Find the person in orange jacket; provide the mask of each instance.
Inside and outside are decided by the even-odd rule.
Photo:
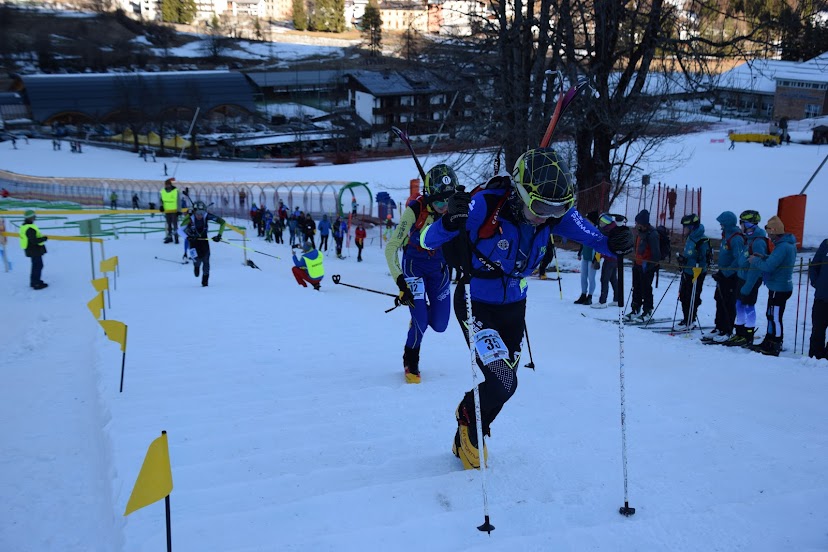
[[[364,246],[364,242],[366,235],[366,230],[360,223],[355,230],[355,242],[358,249],[358,262],[362,262],[362,251]]]

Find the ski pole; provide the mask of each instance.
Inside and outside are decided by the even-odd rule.
[[[801,295],[802,275],[802,271],[804,259],[800,257],[800,269],[797,294],[797,304],[795,326],[794,353],[796,353],[796,349],[798,341],[798,327],[799,321],[800,299]],[[801,353],[804,354],[804,349]],[[807,316],[807,313],[804,314]]]
[[[425,186],[426,175],[424,170],[414,150],[407,133],[395,126],[392,126],[392,130],[407,147],[415,163],[423,183]]]
[[[484,523],[476,528],[480,531],[486,531],[489,535],[495,528],[490,522],[488,503],[486,475],[487,469],[485,461],[485,444],[483,439],[481,407],[480,402],[479,385],[476,367],[475,327],[470,292],[470,282],[468,288],[462,283],[466,304],[466,309],[470,356],[473,379],[473,390],[478,449],[478,458],[481,474],[481,481],[484,511]]]
[[[525,367],[535,370],[535,366],[531,349],[531,346],[528,334],[528,327],[524,321],[524,332],[525,336],[530,359],[529,363],[525,364]]]
[[[399,299],[398,295],[393,294],[359,286],[343,283],[341,281],[341,275],[335,274],[331,276],[333,283],[339,285],[340,285],[369,292],[387,296],[392,297],[396,300]],[[391,308],[384,311],[387,314],[401,305],[401,303],[397,302],[394,307]]]
[[[810,283],[810,273],[811,261],[809,261],[808,266],[808,272],[806,276],[806,283],[805,290],[806,288],[805,298],[803,322],[803,327],[801,343],[801,348],[803,355],[805,350],[804,343],[805,345],[805,338],[807,318],[807,313],[808,299]]]
[[[635,514],[635,508],[629,506],[628,491],[628,478],[627,457],[625,413],[625,385],[624,362],[624,332],[625,328],[623,312],[623,307],[619,306],[619,351],[620,397],[621,419],[622,453],[623,482],[624,488],[624,505],[619,508],[619,514],[629,517]],[[619,275],[619,286],[623,280],[623,256],[618,255]]]
[[[669,283],[667,288],[658,303],[654,309],[651,317],[644,326],[644,328],[648,328],[647,327],[657,311],[660,305],[663,301],[672,285],[677,279],[677,277],[673,277]],[[674,317],[675,320],[675,314]]]
[[[266,253],[253,249],[249,247],[232,243],[224,239],[223,238],[220,242],[236,247],[270,257],[274,258],[281,261],[281,258],[277,256]]]
[[[562,288],[561,277],[560,269],[557,254],[557,250],[555,250],[554,255],[555,262],[556,266],[556,271],[558,278],[559,291],[560,299],[563,300]],[[554,240],[553,236],[553,247],[555,247]]]
[[[188,135],[192,141],[192,131],[193,129],[200,111],[200,107],[197,107],[195,113],[188,131]],[[176,164],[174,168],[173,174],[171,178],[175,178],[185,147],[186,146],[182,145]]]
[[[187,263],[175,260],[168,259],[155,256],[154,258],[157,260],[174,263],[177,264],[189,264]]]

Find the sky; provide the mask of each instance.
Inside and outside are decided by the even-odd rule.
[[[469,354],[455,320],[443,334],[427,332],[421,354],[422,385],[405,385],[401,357],[409,316],[388,297],[332,283],[331,274],[340,274],[341,282],[394,294],[377,229],[371,228],[362,264],[352,246],[341,261],[328,250],[321,292],[298,287],[291,274],[290,248],[251,237],[248,247],[280,258],[248,252],[261,271],[245,266],[242,242],[212,244],[210,286],[201,287],[189,264],[180,264],[182,245],[162,244],[162,233],[131,234],[125,228],[104,243],[106,257],[119,256],[120,270],[105,316],[129,325],[123,393],[119,393],[121,351],[101,330],[85,305],[94,296],[88,244],[50,240],[43,278],[50,286],[41,292],[28,288],[28,262],[12,238],[7,247],[13,270],[0,273],[3,384],[0,389],[0,551],[163,551],[165,542],[163,500],[123,518],[123,512],[149,444],[164,430],[168,433],[174,487],[171,496],[173,549],[191,551],[493,550],[498,551],[822,551],[828,549],[828,448],[825,362],[801,356],[803,331],[809,335],[813,291],[797,284],[785,314],[785,350],[780,358],[701,344],[698,332],[676,336],[628,326],[620,340],[616,309],[599,310],[572,304],[581,291],[573,253],[560,251],[561,283],[530,278],[527,323],[535,372],[523,366],[530,358],[524,343],[518,390],[492,426],[485,490],[494,531],[490,536],[475,529],[483,522],[482,474],[464,471],[451,453],[455,406],[472,382]],[[818,147],[795,145],[772,149],[739,144],[731,151],[705,134],[688,136],[681,147],[694,153],[691,167],[661,179],[681,183],[705,182],[703,211],[770,207],[780,193],[795,193],[821,158]],[[158,167],[127,154],[88,147],[82,155],[51,151],[49,142],[32,141],[15,152],[0,142],[0,168],[31,174],[160,179]],[[204,161],[182,163],[180,178],[290,179],[359,178],[377,188],[403,187],[413,170],[410,158],[345,166],[299,169]],[[617,514],[624,501],[620,414],[621,349],[623,353],[629,502],[638,512],[629,519]],[[677,286],[663,273],[656,294],[658,318],[674,315]],[[712,282],[708,279],[698,317],[709,328],[715,312]],[[46,235],[76,235],[63,218],[42,220]],[[825,175],[812,183],[811,209],[824,194]],[[757,305],[759,335],[764,334],[765,289]],[[6,219],[13,232],[20,217]],[[94,265],[103,256],[94,245]]]

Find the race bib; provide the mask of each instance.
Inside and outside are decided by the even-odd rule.
[[[484,364],[490,364],[496,360],[509,358],[509,352],[497,331],[492,329],[485,329],[475,333],[475,346],[478,356]]]
[[[413,295],[415,300],[420,300],[424,298],[425,294],[424,285],[423,281],[421,277],[406,277],[405,280],[410,290]]]
[[[197,259],[198,255],[196,249],[194,248],[190,248],[188,251],[188,256],[193,260]]]

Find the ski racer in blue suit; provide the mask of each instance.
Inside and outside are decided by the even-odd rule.
[[[395,233],[389,240],[384,251],[391,275],[400,290],[398,303],[409,307],[411,318],[403,355],[403,364],[406,383],[420,383],[419,355],[424,333],[430,327],[439,334],[447,329],[451,309],[449,272],[440,246],[426,250],[420,244],[421,230],[438,219],[447,210],[447,200],[455,191],[458,181],[454,169],[444,164],[438,164],[429,170],[424,179],[424,195],[409,201]],[[398,254],[399,249],[403,252],[401,265]]]
[[[563,161],[553,149],[533,149],[518,157],[511,177],[496,176],[472,196],[460,190],[449,199],[447,213],[439,220],[423,229],[419,240],[423,249],[435,249],[465,230],[468,242],[467,270],[474,321],[477,362],[486,380],[479,387],[482,433],[488,436],[490,425],[516,390],[520,348],[525,326],[527,278],[541,261],[552,233],[588,246],[609,257],[630,252],[634,243],[630,229],[620,225],[606,237],[574,209],[575,197],[570,172]],[[479,468],[473,391],[468,391],[456,409],[457,427],[452,451],[462,462],[465,469]],[[465,334],[467,327],[465,297],[458,293],[455,297],[455,312]]]

